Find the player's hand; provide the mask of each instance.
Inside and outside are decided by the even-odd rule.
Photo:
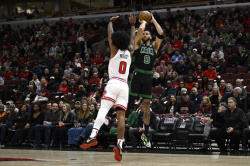
[[[144,20],[139,20],[139,21],[142,25],[143,23],[147,24],[148,23]]]
[[[152,13],[151,14],[152,18],[151,19],[151,23],[154,23],[156,21]]]
[[[114,16],[116,17],[111,17],[111,19],[109,20],[113,21],[117,20],[119,17],[120,16]]]
[[[136,15],[134,14],[130,14],[129,21],[130,24],[135,24],[136,22]]]

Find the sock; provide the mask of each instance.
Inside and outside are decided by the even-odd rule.
[[[122,145],[124,140],[122,139],[118,139],[117,141],[117,145],[119,145],[122,150]]]
[[[93,129],[91,133],[90,138],[95,138],[96,137],[98,133],[98,129],[93,128]]]

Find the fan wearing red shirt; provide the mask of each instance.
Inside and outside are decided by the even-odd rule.
[[[172,48],[175,49],[182,49],[183,45],[181,41],[182,40],[178,40],[178,36],[176,35],[174,35],[174,41],[172,43]]]
[[[75,32],[76,31],[72,31],[72,35],[70,36],[68,40],[72,42],[75,42],[77,40],[77,36]]]
[[[63,83],[62,84],[58,89],[57,93],[62,93],[66,94],[69,93],[69,89],[68,80],[67,79],[63,79]]]
[[[207,76],[209,80],[215,80],[217,78],[217,74],[215,70],[213,70],[213,66],[210,62],[208,65],[208,70],[206,70],[203,72],[203,76]]]
[[[9,67],[5,67],[5,72],[3,74],[3,78],[6,79],[11,79],[13,75],[13,74],[9,69]]]
[[[89,81],[90,84],[94,82],[98,84],[100,83],[100,78],[98,78],[98,74],[97,73],[93,73],[93,76]]]
[[[97,66],[101,66],[103,63],[103,59],[100,55],[100,51],[98,50],[97,49],[96,54],[95,58],[94,58],[91,63],[92,65],[95,61],[97,65]]]

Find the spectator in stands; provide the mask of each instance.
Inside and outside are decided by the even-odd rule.
[[[55,78],[56,77],[52,76],[51,75],[50,80],[47,85],[47,88],[51,94],[55,94],[57,91],[60,85],[60,84],[55,82]]]
[[[231,91],[233,92],[226,93],[226,95],[222,97],[221,101],[224,102],[226,102],[227,101],[229,97],[231,97],[235,98],[235,100],[237,101],[236,105],[237,103],[237,107],[241,109],[245,112],[247,112],[247,111],[243,109],[245,109],[244,105],[244,101],[243,101],[240,99],[242,94],[242,89],[240,87],[236,87]]]
[[[224,73],[224,68],[221,61],[218,61],[220,60],[216,57],[214,57],[212,61],[213,61],[213,65],[218,76],[219,75]]]
[[[83,64],[87,67],[90,67],[91,66],[92,58],[91,59],[89,53],[85,53],[85,56],[83,60]]]
[[[4,115],[5,117],[6,112],[4,110],[4,106],[1,102],[0,107],[0,124],[2,124],[3,120]]]
[[[214,85],[212,89],[212,95],[209,97],[211,102],[213,112],[217,111],[217,109],[219,105],[221,99],[220,90],[219,92],[219,87],[216,85]]]
[[[192,89],[194,85],[197,80],[193,75],[188,75],[187,77],[185,86],[189,89],[190,92],[191,90]],[[193,73],[192,71],[191,73]]]
[[[181,40],[178,39],[178,35],[174,35],[174,41],[172,43],[172,48],[175,49],[182,49],[183,45],[181,41]]]
[[[46,85],[41,85],[41,90],[40,90],[38,94],[37,92],[36,98],[35,96],[34,102],[43,102],[48,101],[50,97],[50,93],[48,89],[46,89]]]
[[[225,92],[226,94],[226,85],[225,80],[220,80],[220,88],[219,86],[220,90],[220,95],[223,96],[224,94]]]
[[[209,97],[205,96],[206,97],[203,97],[201,104],[200,104],[198,109],[197,112],[197,113],[206,114],[211,114],[212,112],[212,108],[211,103]]]
[[[220,48],[217,44],[215,47],[215,51],[213,53],[212,51],[211,58],[210,57],[211,61],[214,57],[216,57],[221,61],[223,62],[224,60],[224,54],[221,50],[220,52]]]
[[[187,66],[184,61],[185,60],[180,60],[180,62],[176,67],[175,69],[177,73],[181,76],[186,75],[188,71]]]
[[[200,103],[201,105],[202,99],[203,98],[201,94],[199,94],[197,88],[193,87],[191,91],[190,100],[193,101],[196,107],[196,110],[198,110]]]
[[[12,130],[9,130],[8,139],[9,140],[11,145],[16,145],[20,143],[18,142],[20,137],[21,133],[28,121],[30,116],[30,112],[28,112],[28,106],[24,104],[23,103],[20,107],[20,111],[19,111],[17,116],[16,117],[13,121],[14,125],[12,126]]]
[[[206,43],[204,44],[208,43],[210,37],[207,35],[207,31],[208,30],[204,29],[201,36],[199,37],[198,42],[201,43]]]
[[[93,64],[95,62],[97,65],[97,67],[102,66],[103,62],[103,59],[100,54],[100,50],[97,50],[95,56],[96,57],[92,60],[91,64]]]
[[[155,95],[153,95],[152,99],[151,106],[150,106],[152,110],[155,114],[163,114],[164,112],[163,111],[163,107],[161,103],[160,101],[159,103],[159,98]]]
[[[48,83],[46,79],[43,77],[42,76],[40,83],[41,84],[37,87],[36,92],[37,93],[39,93],[41,90],[41,86],[44,85],[46,87]]]
[[[168,69],[166,65],[165,67],[165,61],[163,60],[162,59],[159,65],[159,66],[156,67],[156,72],[160,74],[160,72],[163,72],[165,75],[166,77],[168,74]]]
[[[66,135],[68,130],[72,127],[73,127],[74,123],[74,115],[71,111],[71,108],[69,104],[68,103],[64,103],[61,111],[60,112],[60,117],[58,122],[55,123],[56,127],[53,133],[52,141],[51,142],[51,146],[52,146],[59,143],[61,150]]]
[[[14,78],[13,77],[13,73],[10,71],[9,66],[8,68],[6,65],[5,70],[3,74],[3,78],[6,80]],[[3,65],[3,67],[4,67],[4,66]]]
[[[44,144],[42,144],[43,147],[48,148],[50,144],[50,136],[53,131],[55,128],[56,127],[55,124],[57,124],[59,120],[60,116],[60,112],[58,110],[58,105],[55,101],[53,104],[52,102],[52,109],[46,112],[45,115],[43,123],[43,125],[39,124],[38,123],[35,127],[35,141],[36,145],[34,146],[40,146],[41,132],[44,132],[45,140],[44,139]]]
[[[15,106],[14,104],[10,104],[9,108],[9,112],[6,113],[3,118],[2,121],[0,129],[0,143],[1,147],[4,147],[5,143],[5,137],[8,132],[9,128],[10,129],[16,128],[14,126],[14,119],[18,118],[17,117],[17,113],[15,111]]]
[[[161,77],[157,78],[156,83],[156,87],[160,87],[164,88],[166,86],[167,78],[163,71],[159,73],[161,75],[159,76]]]
[[[71,68],[69,63],[67,62],[65,66],[64,75],[64,77],[67,75],[72,73],[72,68]]]
[[[177,107],[177,112],[174,113],[177,114],[194,114],[196,109],[196,107],[194,103],[189,99],[189,95],[188,95],[187,91],[183,91],[181,95],[182,99],[178,104]]]
[[[229,37],[231,37],[225,41],[227,42],[225,42],[227,46],[232,46],[233,48],[236,44],[236,39],[234,39],[234,37],[233,33],[230,33]]]
[[[215,70],[213,69],[213,65],[214,64],[210,63],[208,65],[208,70],[206,70],[203,72],[203,76],[205,76],[209,79],[208,80],[214,81],[212,80],[216,80],[217,76],[217,74]]]
[[[94,83],[99,84],[101,80],[100,79],[99,77],[98,79],[98,75],[95,71],[95,73],[93,73],[93,77],[89,80],[89,83]]]
[[[225,146],[225,138],[230,139],[230,149],[232,149],[236,152],[240,151],[239,150],[239,144],[241,137],[241,133],[247,122],[246,116],[244,112],[236,106],[236,99],[232,97],[228,98],[228,102],[227,106],[229,107],[224,111],[222,111],[222,107],[219,107],[218,114],[216,114],[216,118],[220,119],[222,123],[222,127],[215,131],[213,137],[215,140],[219,148],[222,153],[226,153],[227,151],[226,147]]]
[[[93,114],[89,111],[89,105],[86,103],[82,103],[79,113],[75,115],[74,124],[75,122],[75,128],[70,128],[68,131],[68,144],[71,145],[78,145],[77,139],[78,140],[80,136],[80,135],[90,122],[91,122]]]
[[[34,103],[31,108],[31,114],[28,121],[25,125],[21,132],[20,143],[20,144],[24,143],[27,138],[27,145],[31,145],[34,146],[33,141],[33,139],[35,131],[35,126],[38,124],[42,125],[43,123],[44,118],[44,114],[42,113],[42,109],[40,104],[36,103]]]
[[[178,65],[180,61],[184,59],[182,55],[180,53],[179,55],[179,50],[177,49],[175,49],[174,54],[171,59],[170,62],[171,63],[176,66],[177,65]]]
[[[227,66],[231,68],[236,68],[240,63],[240,57],[236,54],[238,53],[233,52],[235,53],[232,53],[229,57],[227,62]]]
[[[54,41],[52,46],[49,51],[49,55],[50,57],[53,56],[54,57],[57,53],[58,55],[59,48],[58,43],[55,41]]]
[[[141,110],[138,115],[137,121],[138,127],[139,128],[133,128],[129,129],[129,136],[133,149],[136,149],[136,136],[137,136],[141,135],[144,131],[143,122],[143,113]],[[156,118],[155,114],[151,109],[150,113],[150,117],[149,130],[149,140],[152,140],[152,136],[156,131]],[[151,143],[149,142],[147,147],[150,148],[151,148]]]
[[[244,106],[243,111],[246,111],[247,107],[246,108],[247,104],[246,101],[247,103],[247,92],[243,85],[242,84],[242,80],[240,79],[236,79],[236,84],[235,85],[236,87],[240,87],[242,90],[241,97],[240,95],[240,100],[243,102]]]
[[[35,83],[33,84],[37,87],[34,88],[37,88],[39,86],[40,82],[38,78],[38,75],[35,73],[33,73],[33,78],[30,82],[29,85],[31,83]]]
[[[152,87],[156,87],[157,85],[157,80],[160,76],[158,72],[157,73],[155,67],[153,67],[152,70],[153,80]]]
[[[69,87],[68,80],[67,79],[63,79],[62,84],[59,88],[58,87],[57,93],[64,94],[68,94],[69,92]]]
[[[178,109],[177,104],[178,106],[177,100],[175,95],[171,95],[170,98],[170,99],[166,107],[165,112],[166,113],[168,114],[169,113],[173,115],[174,114],[177,112],[177,107]]]

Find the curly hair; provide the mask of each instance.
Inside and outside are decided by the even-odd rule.
[[[123,50],[128,49],[128,47],[130,43],[130,36],[125,32],[118,31],[113,33],[112,34],[111,38],[112,40],[112,44],[119,49]]]

